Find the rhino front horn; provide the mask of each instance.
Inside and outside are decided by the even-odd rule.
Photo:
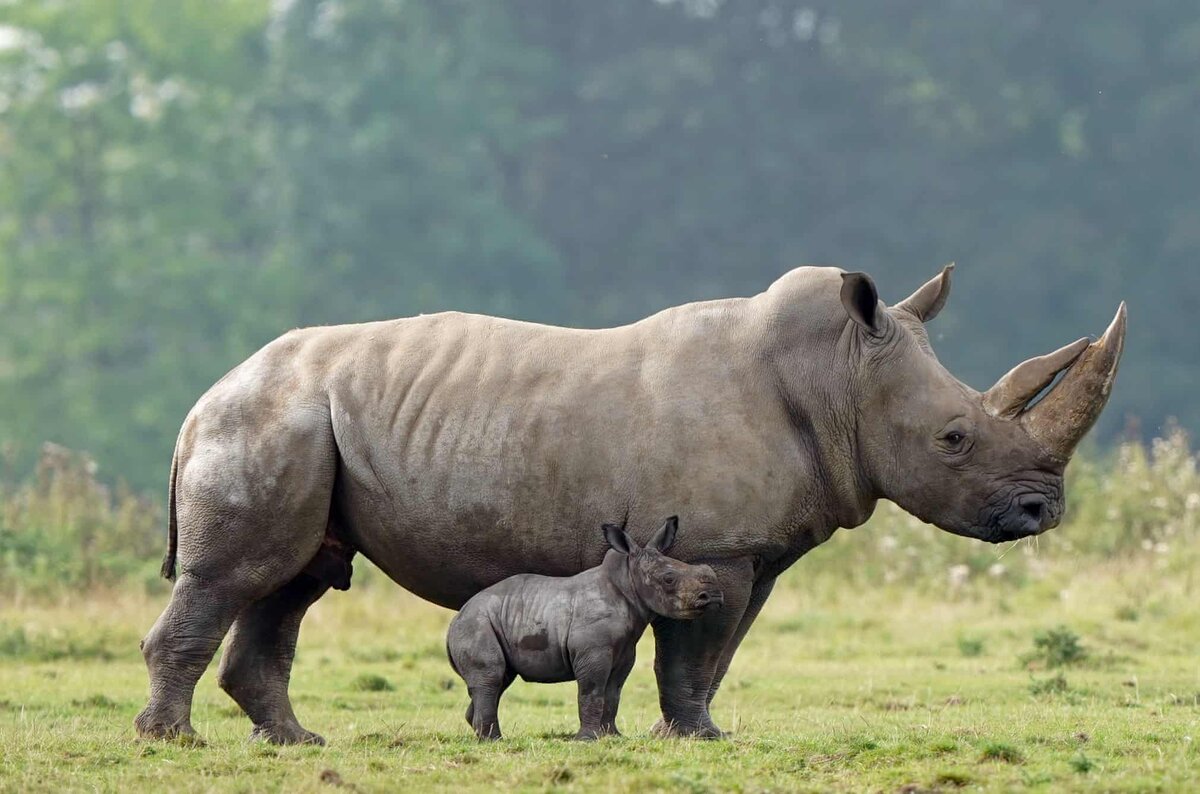
[[[1122,352],[1126,328],[1126,305],[1122,302],[1113,321],[1100,339],[1086,347],[1074,360],[1058,384],[1031,408],[1020,415],[1019,420],[1033,437],[1042,443],[1048,451],[1064,460],[1069,457],[1079,442],[1096,421],[1107,402],[1116,376]]]

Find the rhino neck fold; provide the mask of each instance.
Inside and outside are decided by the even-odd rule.
[[[858,427],[859,415],[853,406],[853,391],[848,367],[837,367],[837,358],[815,364],[798,356],[784,358],[777,366],[791,374],[788,378],[781,372],[777,378],[783,403],[793,431],[799,456],[799,469],[791,474],[797,483],[794,525],[799,535],[793,540],[802,553],[828,539],[836,529],[858,527],[870,517],[881,495],[860,461]],[[788,381],[797,385],[787,389]]]

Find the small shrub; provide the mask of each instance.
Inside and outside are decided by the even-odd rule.
[[[955,769],[941,771],[936,778],[936,785],[942,786],[964,787],[971,783],[973,779],[969,773],[963,770]]]
[[[935,741],[930,748],[933,753],[942,754],[952,753],[958,751],[958,745],[956,741],[950,738],[945,738]]]
[[[352,688],[357,691],[372,692],[393,691],[394,687],[389,680],[379,674],[373,674],[365,673],[356,677],[352,683]]]
[[[1137,622],[1140,616],[1139,610],[1131,605],[1123,605],[1116,610],[1115,615],[1118,620],[1129,622]]]
[[[1020,763],[1024,760],[1024,756],[1018,749],[1011,745],[1003,742],[989,742],[982,748],[981,760],[992,760],[1015,764]]]
[[[1095,768],[1095,762],[1090,759],[1081,751],[1071,758],[1070,763],[1073,770],[1081,774],[1086,774]]]
[[[964,636],[958,638],[957,642],[960,653],[965,657],[970,658],[978,657],[983,654],[985,646],[985,642],[982,638],[976,637],[968,637]]]
[[[73,700],[72,704],[77,707],[86,708],[91,708],[101,710],[114,710],[119,708],[119,704],[103,694],[96,694],[86,698]]]
[[[1032,695],[1059,694],[1066,692],[1069,689],[1067,680],[1063,674],[1060,672],[1055,675],[1041,680],[1034,679],[1029,686]]]
[[[1066,626],[1061,626],[1035,634],[1033,642],[1035,650],[1021,659],[1026,666],[1038,664],[1047,668],[1056,668],[1076,664],[1087,658],[1087,649],[1081,644],[1079,636]]]

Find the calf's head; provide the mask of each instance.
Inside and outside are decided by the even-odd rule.
[[[623,528],[610,524],[603,525],[603,531],[611,548],[626,558],[627,569],[636,595],[649,610],[661,616],[679,619],[692,619],[698,617],[707,609],[720,607],[723,603],[723,595],[713,569],[706,565],[691,565],[667,556],[666,552],[674,543],[678,527],[678,518],[672,515],[647,543],[645,547],[640,547]]]
[[[1122,352],[1127,314],[1123,302],[1105,334],[1094,343],[1082,338],[1052,353],[1021,363],[982,394],[958,381],[937,361],[923,326],[941,310],[950,289],[951,265],[902,302],[891,308],[879,301],[873,281],[863,273],[843,273],[840,299],[847,315],[854,408],[859,464],[877,492],[920,518],[953,533],[997,543],[1038,534],[1059,524],[1064,510],[1063,471],[1075,447],[1097,419],[1111,391]],[[1061,372],[1058,383],[1036,400]]]

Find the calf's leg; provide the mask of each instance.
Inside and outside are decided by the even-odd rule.
[[[615,722],[619,706],[622,689],[632,669],[635,660],[635,656],[631,653],[628,659],[618,662],[609,677],[605,690],[603,715],[600,729],[602,735],[620,735]]]
[[[465,681],[470,699],[466,717],[480,740],[494,740],[502,737],[498,719],[498,704],[501,696],[516,677],[509,668],[501,646],[488,621],[481,616],[461,612],[450,626],[447,638],[447,647],[452,667]]]
[[[578,704],[580,724],[579,730],[574,738],[578,740],[593,740],[605,734],[604,725],[607,686],[612,673],[613,662],[611,649],[605,648],[596,648],[584,651],[576,655],[572,661],[578,685]]]

